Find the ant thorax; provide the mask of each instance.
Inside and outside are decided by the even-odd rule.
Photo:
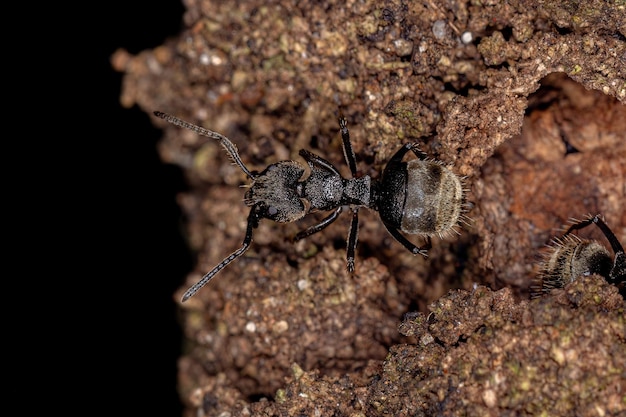
[[[336,209],[337,207],[349,205],[359,207],[370,207],[371,181],[369,176],[347,179],[342,177],[336,168],[329,162],[315,154],[305,150],[301,150],[300,154],[308,163],[310,170],[309,177],[302,181],[301,194],[301,198],[308,200],[312,211],[326,211]]]

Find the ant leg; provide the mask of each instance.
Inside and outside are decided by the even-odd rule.
[[[299,155],[303,157],[307,162],[311,166],[318,166],[323,168],[327,170],[340,177],[342,176],[337,170],[331,163],[319,156],[304,149],[299,150]]]
[[[294,242],[300,240],[318,232],[324,229],[338,218],[339,214],[343,211],[343,207],[339,207],[335,211],[325,218],[319,223],[309,227],[305,230],[298,233],[296,235],[293,239]]]
[[[424,160],[427,158],[427,154],[426,154],[419,149],[417,144],[416,143],[412,143],[411,150],[419,160]]]
[[[585,220],[579,221],[571,225],[563,235],[566,235],[570,233],[574,230],[579,230],[593,223],[597,225],[603,233],[609,242],[615,254],[624,253],[624,249],[610,228],[608,227],[599,214],[595,214],[597,215],[591,216]]]
[[[626,255],[622,246],[608,226],[599,218],[596,224],[603,232],[610,243],[614,253],[614,263],[609,275],[609,279],[615,283],[620,289],[624,289],[626,292]]]
[[[393,163],[400,163],[408,151],[412,149],[413,145],[412,143],[406,143],[389,159],[388,164]]]
[[[339,118],[339,123],[341,132],[342,140],[343,145],[344,157],[351,171],[353,177],[357,176],[356,175],[356,161],[355,154],[352,147],[350,140],[349,133],[347,126],[347,122],[345,118],[341,115]]]
[[[589,216],[587,219],[583,220],[578,220],[573,223],[563,234],[563,236],[565,236],[569,234],[575,230],[580,230],[599,220],[600,220],[599,214],[594,216]]]
[[[347,268],[348,272],[352,273],[354,272],[355,256],[355,252],[357,244],[358,238],[358,231],[359,227],[358,220],[358,213],[359,207],[353,208],[352,220],[348,237],[347,244]]]
[[[603,232],[610,244],[614,253],[614,263],[609,275],[609,279],[615,283],[620,288],[626,288],[626,256],[622,246],[612,231],[600,217],[597,214],[593,219],[596,224]]]
[[[603,233],[609,242],[614,253],[615,258],[613,266],[609,274],[609,280],[621,285],[626,281],[626,255],[622,246],[615,235],[602,219],[600,215],[597,214],[593,216],[589,216],[586,220],[579,221],[573,224],[565,231],[564,236],[575,230],[579,230],[593,223],[597,225]]]
[[[418,159],[423,160],[427,159],[427,155],[421,151],[416,143],[406,143],[390,158],[389,162],[400,163],[408,151],[412,151]]]
[[[206,274],[196,283],[189,288],[184,294],[182,298],[183,303],[195,294],[204,286],[219,272],[233,261],[244,253],[249,247],[252,241],[253,228],[258,227],[259,219],[256,206],[251,211],[248,217],[247,228],[242,246],[223,260],[210,271]]]
[[[420,248],[411,242],[405,237],[395,228],[384,222],[383,223],[391,235],[408,250],[415,255],[419,254],[425,257],[428,257],[427,251],[432,247],[430,236],[426,236],[426,244]]]

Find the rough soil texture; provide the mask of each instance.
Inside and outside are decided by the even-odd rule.
[[[297,152],[304,147],[333,162],[347,177],[337,120],[339,112],[347,118],[360,173],[378,177],[389,157],[406,141],[418,142],[422,150],[465,177],[470,222],[456,239],[434,239],[428,259],[410,254],[389,235],[375,213],[362,210],[355,276],[345,272],[345,242],[350,216],[294,245],[287,239],[322,217],[312,215],[290,225],[262,221],[249,252],[221,272],[209,285],[180,307],[187,349],[180,361],[179,385],[187,416],[397,415],[566,416],[611,416],[626,413],[626,328],[623,297],[600,276],[585,277],[543,298],[528,301],[528,290],[536,276],[539,253],[568,219],[600,212],[622,243],[626,240],[626,4],[620,1],[558,2],[526,1],[495,2],[431,1],[217,2],[187,0],[181,35],[156,48],[133,56],[120,49],[112,58],[112,66],[125,74],[121,101],[124,106],[140,105],[149,114],[158,109],[222,133],[236,143],[247,166],[258,170],[281,159],[301,160]],[[159,150],[163,160],[183,167],[191,190],[178,198],[188,221],[189,246],[198,253],[198,263],[187,284],[193,283],[242,243],[249,209],[242,202],[246,178],[215,142],[154,118],[165,131]],[[592,226],[579,233],[607,244]]]

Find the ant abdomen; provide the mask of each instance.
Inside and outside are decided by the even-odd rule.
[[[432,236],[437,235],[442,237],[450,233],[459,222],[462,210],[463,198],[463,190],[461,182],[458,176],[438,162],[414,160],[408,162],[408,177],[404,215],[402,219],[401,228],[406,233]]]
[[[432,236],[446,237],[455,230],[454,228],[462,221],[464,193],[462,182],[458,176],[439,162],[423,158],[414,144],[406,144],[392,157],[384,171],[374,199],[382,221],[392,235],[410,251],[426,256],[427,252],[431,245],[430,240]],[[426,237],[426,244],[420,248],[415,246],[401,235],[398,230],[410,234],[418,234]],[[405,162],[401,160],[410,149],[418,158]]]
[[[575,220],[565,232],[561,238],[554,238],[544,254],[536,280],[535,284],[531,286],[531,298],[535,298],[547,293],[556,288],[562,288],[582,276],[597,274],[605,278],[607,282],[623,289],[626,282],[626,258],[623,248],[617,238],[599,215],[589,216],[584,220]],[[596,224],[606,237],[614,253],[613,257],[606,247],[595,240],[582,239],[577,236],[570,234],[575,230],[583,229],[591,224]]]
[[[546,293],[555,288],[562,288],[579,277],[594,274],[598,274],[604,277],[608,277],[612,266],[612,260],[609,251],[596,241],[584,240],[572,235],[568,235],[560,239],[555,239],[547,251],[541,264],[536,285],[532,288],[534,297]]]

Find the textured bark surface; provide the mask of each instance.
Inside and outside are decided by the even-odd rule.
[[[112,66],[124,74],[122,105],[164,111],[223,134],[235,142],[247,167],[260,170],[279,159],[301,160],[297,152],[304,147],[331,161],[347,176],[336,116],[345,115],[361,173],[377,177],[390,157],[406,141],[418,142],[422,150],[465,178],[470,222],[456,239],[434,239],[428,260],[409,253],[387,233],[376,213],[362,210],[355,276],[345,273],[345,242],[350,216],[345,215],[330,227],[294,245],[287,239],[322,217],[312,215],[290,225],[262,221],[249,252],[221,272],[209,285],[180,307],[187,349],[180,361],[179,387],[188,415],[327,415],[611,415],[626,411],[624,303],[616,289],[597,276],[586,277],[542,299],[527,301],[541,251],[569,218],[600,212],[622,243],[626,241],[626,6],[619,2],[590,1],[585,3],[526,1],[493,2],[429,1],[223,2],[185,1],[184,30],[161,46],[133,56],[120,49],[112,58]],[[214,141],[155,119],[165,132],[159,150],[163,160],[183,167],[191,190],[178,198],[188,221],[189,246],[199,255],[189,286],[242,243],[249,209],[242,203],[246,178]],[[607,244],[593,227],[579,233]]]

